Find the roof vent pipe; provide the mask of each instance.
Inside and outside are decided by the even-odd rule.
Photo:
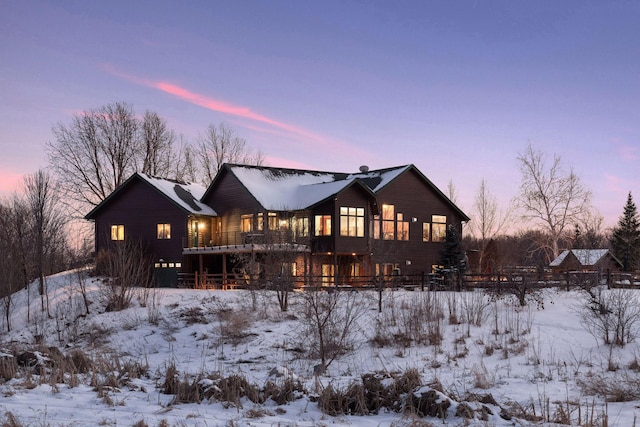
[[[369,167],[365,165],[363,165],[359,167],[359,171],[362,173],[367,173],[369,171]]]

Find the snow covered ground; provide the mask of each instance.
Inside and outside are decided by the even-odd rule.
[[[345,333],[345,340],[338,357],[322,372],[316,368],[320,362],[307,298],[300,292],[293,293],[288,312],[280,312],[275,293],[267,292],[165,289],[136,291],[129,309],[106,313],[101,281],[91,277],[85,282],[90,314],[86,310],[77,274],[68,271],[48,278],[48,314],[43,312],[36,285],[13,296],[9,310],[11,331],[7,332],[6,307],[2,304],[0,347],[0,412],[4,425],[77,426],[111,425],[126,426],[379,426],[477,425],[482,426],[545,425],[571,420],[572,425],[635,426],[640,402],[635,394],[640,383],[639,345],[634,341],[621,348],[606,346],[586,329],[579,313],[585,291],[545,290],[543,308],[533,304],[522,309],[508,299],[493,299],[481,292],[462,293],[407,291],[385,291],[380,314],[376,292],[340,292],[332,334]],[[329,388],[343,393],[372,373],[386,386],[407,372],[418,372],[421,385],[414,397],[433,389],[440,402],[449,398],[450,405],[436,416],[419,417],[404,395],[397,403],[405,412],[384,408],[368,415],[326,415],[317,403]],[[220,399],[220,379],[236,375],[262,391],[269,385],[298,384],[292,401],[282,404],[270,399],[255,404],[246,396],[231,402]],[[57,347],[64,356],[87,357],[86,368],[56,373],[51,358],[57,353],[49,348]],[[171,379],[176,385],[198,384],[199,403],[179,403],[174,394],[166,394]],[[20,355],[23,364],[27,353],[43,367],[19,367],[13,376],[5,374]],[[632,401],[605,403],[604,397],[593,392],[631,396]]]

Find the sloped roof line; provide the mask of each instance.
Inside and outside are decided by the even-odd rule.
[[[602,259],[609,254],[618,264],[622,265],[618,259],[607,249],[572,249],[563,251],[559,256],[550,263],[550,267],[556,267],[561,265],[570,253],[574,256],[581,266],[594,266]]]
[[[178,207],[189,214],[193,214],[209,216],[217,216],[215,210],[200,201],[201,198],[206,190],[206,188],[198,184],[192,183],[186,183],[174,180],[154,177],[141,173],[136,172],[132,175],[121,185],[96,206],[91,211],[85,215],[85,219],[93,219],[96,213],[117,196],[124,189],[128,187],[133,180],[139,179],[153,188],[167,198]]]

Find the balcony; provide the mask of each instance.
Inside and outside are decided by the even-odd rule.
[[[310,252],[309,237],[294,239],[288,229],[284,231],[244,232],[236,232],[218,233],[213,236],[213,239],[205,244],[200,242],[196,245],[187,245],[187,238],[183,243],[183,255],[197,254],[247,253],[252,252],[279,251]]]

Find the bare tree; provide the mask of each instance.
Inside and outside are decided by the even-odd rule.
[[[59,248],[53,243],[60,243],[64,228],[66,219],[61,207],[59,195],[56,190],[53,180],[47,172],[40,170],[24,178],[25,198],[32,224],[31,224],[33,243],[32,250],[33,264],[35,268],[35,274],[39,281],[39,292],[42,304],[42,311],[45,312],[45,297],[46,293],[45,274],[52,272],[47,269],[48,260],[58,251],[65,247]]]
[[[182,136],[180,136],[180,143],[177,148],[176,153],[175,160],[172,165],[173,172],[172,173],[175,179],[184,182],[195,182],[200,181],[199,165],[197,149],[190,144],[184,141]]]
[[[616,289],[606,290],[601,287],[595,287],[588,292],[586,297],[577,309],[582,321],[582,325],[597,339],[601,339],[607,345],[624,347],[628,343],[633,341],[640,332],[640,303],[635,290],[625,289]]]
[[[364,300],[366,294],[358,292],[343,292],[335,290],[324,291],[320,287],[313,290],[305,291],[302,295],[305,306],[305,317],[301,320],[304,322],[303,335],[312,342],[314,354],[320,359],[321,363],[316,368],[316,372],[321,373],[335,360],[346,353],[356,345],[359,330],[357,330],[358,321],[368,309],[368,303]]]
[[[169,130],[165,119],[148,110],[141,119],[137,117],[132,106],[125,103],[117,102],[92,110],[87,110],[74,116],[70,124],[57,123],[52,129],[53,141],[48,142],[46,147],[50,165],[59,179],[61,186],[69,200],[80,203],[79,208],[84,209],[87,205],[96,206],[125,181],[133,172],[141,172],[165,178],[173,178],[171,174],[176,171],[172,166],[179,153],[174,152],[175,137],[173,131]]]
[[[498,209],[498,203],[496,197],[489,191],[485,178],[481,180],[480,187],[474,201],[474,211],[473,219],[470,223],[471,230],[478,240],[479,246],[479,265],[481,270],[484,270],[484,255],[488,242],[502,232],[508,223],[510,212],[509,210],[504,211]]]
[[[197,148],[198,158],[202,171],[201,181],[206,185],[210,184],[224,163],[236,163],[258,165],[264,164],[264,156],[260,151],[254,152],[247,144],[246,140],[236,135],[233,129],[223,123],[217,126],[211,124],[204,133],[199,136]]]
[[[457,191],[452,179],[450,179],[447,186],[447,196],[450,200],[452,203],[457,204]]]
[[[553,161],[548,165],[545,154],[529,145],[523,153],[517,156],[522,176],[520,193],[516,200],[518,206],[522,211],[523,219],[534,221],[548,234],[549,240],[547,247],[550,257],[555,258],[559,253],[559,242],[563,235],[585,211],[590,209],[591,192],[585,188],[579,178],[571,168],[565,170],[558,155],[554,156]]]
[[[94,110],[89,110],[74,116],[70,125],[59,123],[52,129],[54,141],[47,144],[49,163],[58,176],[67,196],[73,200],[94,206],[101,202],[131,174],[135,171],[137,166],[136,157],[140,151],[137,136],[138,123],[131,105],[116,102]]]
[[[160,117],[157,113],[147,110],[142,120],[141,127],[143,146],[143,163],[141,168],[141,172],[152,176],[163,177],[171,176],[172,164],[176,155],[173,150],[173,145],[175,140],[175,136],[174,132],[168,129],[166,119]]]
[[[107,311],[119,311],[128,307],[135,293],[136,288],[149,288],[153,283],[152,262],[142,245],[128,241],[117,243],[110,251],[103,251],[98,254],[97,267],[99,272],[107,277],[101,290],[102,295]]]
[[[16,195],[4,204],[0,202],[0,254],[0,294],[7,330],[11,331],[11,310],[13,303],[12,295],[17,291],[26,287],[29,282],[29,259],[27,251],[29,235],[27,207],[23,200]]]

